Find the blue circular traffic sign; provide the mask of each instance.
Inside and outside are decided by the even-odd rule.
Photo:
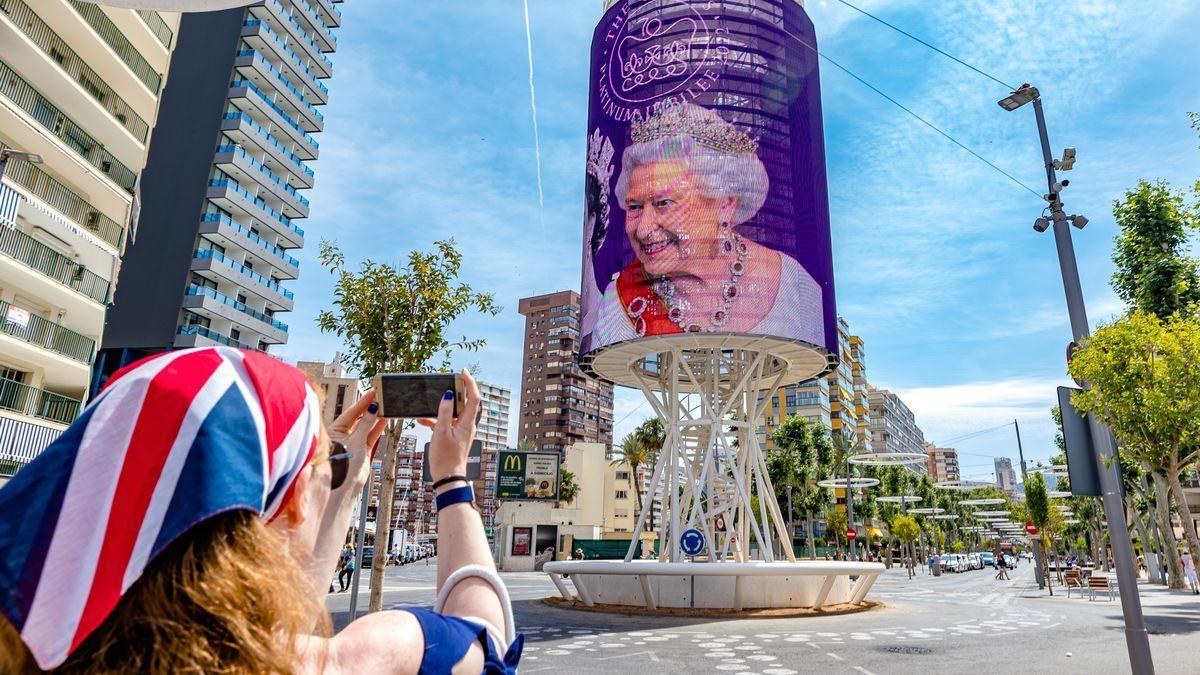
[[[683,532],[680,538],[680,546],[683,552],[687,555],[696,555],[702,552],[705,547],[705,540],[703,535],[698,529],[692,528]]]

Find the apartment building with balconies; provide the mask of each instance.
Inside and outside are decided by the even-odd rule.
[[[108,316],[95,382],[97,386],[117,368],[145,355],[172,348],[218,345],[265,351],[288,342],[287,314],[294,309],[294,294],[287,286],[301,272],[294,252],[307,242],[301,222],[310,215],[310,204],[303,192],[313,186],[315,175],[310,163],[319,156],[318,134],[326,123],[320,109],[330,98],[325,81],[334,73],[329,55],[337,48],[334,30],[341,23],[340,12],[331,0],[264,0],[249,7],[184,15],[143,182],[143,203],[139,238],[130,244],[121,272],[121,283]]]
[[[0,0],[0,154],[19,153],[2,162],[0,186],[0,482],[38,454],[75,418],[86,401],[91,369],[103,330],[106,306],[112,299],[120,259],[128,244],[138,176],[145,163],[179,24],[179,14],[113,8],[74,0]]]
[[[569,290],[519,299],[518,311],[526,318],[518,437],[538,450],[562,452],[576,443],[601,443],[611,448],[613,441],[613,385],[590,377],[578,366],[580,297],[577,292]]]

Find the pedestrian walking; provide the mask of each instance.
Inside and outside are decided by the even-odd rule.
[[[347,546],[341,557],[341,565],[339,571],[338,580],[340,589],[339,592],[347,592],[356,566],[356,560],[355,551],[353,546]]]
[[[1194,559],[1189,551],[1185,549],[1182,554],[1181,561],[1183,568],[1186,581],[1193,593],[1200,595],[1200,586],[1197,579],[1197,571]]]
[[[1007,570],[1007,564],[1002,553],[997,555],[996,560],[996,566],[998,571],[995,577],[998,580],[1010,580]]]

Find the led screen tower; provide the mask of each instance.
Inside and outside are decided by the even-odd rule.
[[[591,65],[582,287],[581,356],[583,367],[600,379],[641,389],[664,424],[666,441],[655,466],[644,505],[662,499],[664,514],[655,542],[658,563],[696,571],[695,559],[721,563],[723,575],[763,575],[757,565],[781,560],[800,579],[784,518],[774,499],[751,500],[751,494],[774,495],[756,433],[771,391],[828,373],[837,362],[838,345],[816,43],[813,25],[797,0],[619,0],[608,8],[594,34]],[[825,603],[831,590],[809,594],[798,579],[795,592],[762,602]],[[668,581],[656,593],[643,582],[643,601],[671,606],[680,599]],[[649,515],[642,509],[625,561],[645,554],[637,549]],[[751,605],[740,576],[727,606]],[[593,594],[618,593],[619,582],[596,581]],[[870,585],[839,588],[848,600]],[[702,589],[697,585],[689,602],[698,608]],[[874,567],[853,572],[874,579]],[[714,588],[703,600],[724,596]],[[570,575],[579,587],[580,569]]]

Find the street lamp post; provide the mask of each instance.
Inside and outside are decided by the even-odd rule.
[[[1103,506],[1108,523],[1119,586],[1127,646],[1132,671],[1138,675],[1149,675],[1155,672],[1138,591],[1132,546],[1128,533],[1124,507],[1120,491],[1121,476],[1111,432],[1093,416],[1089,415],[1087,420],[1098,464]],[[1025,84],[998,103],[1006,110],[1014,110],[1029,102],[1033,103],[1047,177],[1049,207],[1073,337],[1076,344],[1082,344],[1090,333],[1069,224],[1083,229],[1087,222],[1086,217],[1065,215],[1060,194],[1063,187],[1056,178],[1056,162],[1052,157],[1040,94],[1035,87]],[[1039,218],[1035,224],[1035,230],[1044,231],[1049,224],[1045,218]],[[1067,159],[1074,162],[1074,150],[1064,154],[1063,169],[1068,168]]]
[[[1039,538],[1033,538],[1033,551],[1036,579],[1040,590],[1045,589],[1045,573],[1040,552],[1041,544]],[[1019,458],[1022,474],[1023,485],[1028,486],[1028,476],[1026,462],[1023,455],[1023,451],[1018,421],[1014,418],[1014,426],[1018,447]]]
[[[845,462],[846,464],[846,486],[845,490],[846,498],[847,524],[848,529],[854,529],[853,500],[851,482],[851,471],[850,454],[847,450]],[[848,538],[848,556],[850,561],[856,561],[856,538],[852,539]]]

